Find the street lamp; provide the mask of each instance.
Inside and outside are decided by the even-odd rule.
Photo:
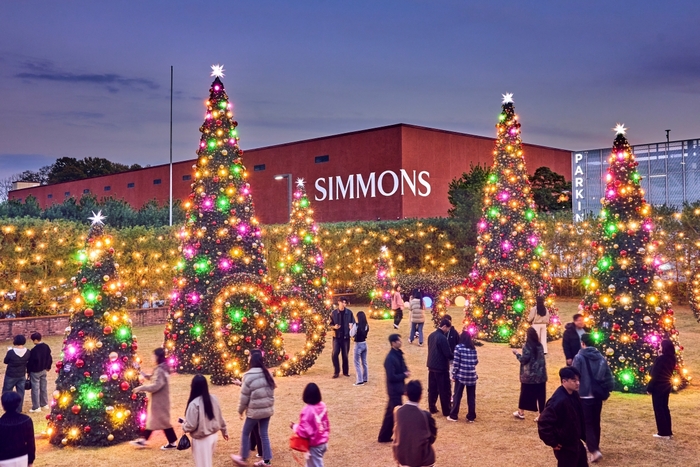
[[[292,206],[292,174],[279,174],[274,176],[274,180],[280,180],[287,179],[288,193],[288,205],[289,219],[291,222]]]

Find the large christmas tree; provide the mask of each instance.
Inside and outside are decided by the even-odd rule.
[[[311,367],[324,347],[327,323],[330,317],[330,300],[323,254],[319,245],[320,241],[318,234],[319,228],[313,217],[314,212],[306,192],[304,180],[298,178],[293,196],[291,219],[288,227],[282,256],[278,265],[280,272],[278,283],[279,294],[283,295],[280,306],[282,311],[279,326],[280,331],[305,332],[305,342],[303,348],[280,366],[279,373],[286,375],[303,373]]]
[[[269,365],[278,362],[281,343],[276,326],[276,310],[269,308],[270,290],[264,286],[267,269],[260,229],[254,211],[251,189],[247,180],[248,174],[244,166],[231,104],[222,83],[223,67],[212,66],[214,79],[206,105],[205,121],[200,128],[201,135],[190,198],[184,205],[187,210],[186,224],[180,231],[182,259],[179,264],[180,273],[175,281],[177,287],[171,296],[171,310],[165,333],[165,343],[171,365],[181,372],[190,373],[204,372],[213,374],[212,381],[218,384],[230,382],[231,378],[247,368],[247,352],[254,347],[264,351]],[[230,285],[236,288],[236,303],[230,307],[215,306],[221,299],[220,295]]]
[[[132,333],[131,321],[125,310],[126,300],[122,295],[122,286],[117,271],[111,237],[104,234],[101,212],[92,217],[93,222],[84,248],[76,254],[81,267],[73,282],[74,290],[69,326],[66,332],[60,361],[56,365],[57,377],[51,412],[47,417],[50,443],[60,445],[104,446],[137,438],[145,420],[145,395],[132,393],[132,389],[139,385],[139,376],[136,338]]]
[[[497,126],[497,136],[493,163],[488,177],[484,202],[483,217],[478,224],[478,242],[474,266],[467,282],[470,289],[466,310],[466,324],[476,330],[477,337],[494,342],[507,342],[514,346],[519,345],[523,340],[526,328],[525,316],[534,304],[537,295],[550,296],[551,286],[546,268],[545,251],[536,228],[536,211],[524,159],[518,117],[515,112],[511,94],[505,94]],[[548,338],[560,335],[560,325],[551,298],[547,301],[552,317]]]
[[[645,201],[637,162],[625,135],[625,128],[619,124],[615,129],[617,133],[606,176],[606,187],[599,219],[599,240],[593,244],[600,256],[591,277],[585,279],[587,293],[582,302],[596,344],[606,357],[616,379],[616,390],[644,393],[650,377],[649,370],[663,339],[671,339],[676,346],[678,360],[677,373],[673,380],[674,389],[687,385],[687,371],[683,364],[673,308],[657,269],[661,262],[655,254],[651,237],[653,228],[651,216],[652,208]]]
[[[376,266],[376,276],[375,287],[370,293],[371,302],[370,303],[370,317],[376,319],[388,319],[393,317],[393,310],[391,309],[392,279],[395,273],[389,250],[386,246],[382,246],[380,252]]]

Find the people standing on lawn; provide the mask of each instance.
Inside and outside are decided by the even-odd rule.
[[[170,397],[169,382],[170,368],[166,360],[165,352],[163,348],[156,348],[154,352],[156,367],[151,375],[141,372],[141,377],[152,382],[146,385],[141,385],[133,389],[133,392],[145,392],[149,393],[147,409],[146,429],[143,433],[143,437],[129,443],[140,448],[144,448],[153,431],[159,430],[163,430],[166,436],[168,443],[161,447],[162,450],[176,450],[177,437],[170,421]]]
[[[195,375],[192,380],[190,393],[186,407],[186,414],[182,426],[183,431],[190,434],[192,438],[192,451],[195,467],[213,467],[213,455],[218,439],[219,430],[227,442],[229,437],[218,399],[214,395],[210,395],[206,378],[201,375]]]
[[[258,349],[250,350],[249,359],[249,369],[243,376],[241,387],[238,411],[241,419],[245,418],[242,430],[240,451],[238,455],[232,454],[231,457],[235,465],[246,466],[250,450],[250,434],[254,426],[258,424],[263,447],[263,459],[253,464],[259,467],[271,464],[272,454],[268,430],[271,417],[274,413],[274,392],[276,384],[271,374],[265,365],[262,352]]]
[[[532,411],[542,413],[545,404],[546,396],[546,386],[547,378],[546,363],[543,349],[536,332],[532,327],[527,329],[526,337],[526,341],[521,354],[515,349],[511,350],[520,363],[520,378],[521,386],[518,410],[513,413],[513,416],[518,419],[525,419],[524,411]],[[535,417],[535,422],[539,419]]]
[[[581,337],[585,332],[583,315],[578,313],[573,316],[573,322],[565,324],[565,330],[563,334],[562,344],[566,361],[566,365],[571,365],[575,356],[581,348]]]
[[[369,330],[369,328],[365,312],[359,311],[357,315],[356,331],[354,337],[355,342],[354,353],[354,365],[356,372],[356,381],[353,386],[360,386],[366,384],[368,381],[367,347],[366,341]]]
[[[410,328],[409,341],[412,344],[417,334],[419,346],[423,345],[424,338],[423,333],[423,329],[425,321],[424,305],[421,292],[415,289],[411,294],[409,301],[410,311],[410,320],[411,324]]]
[[[300,415],[299,423],[291,422],[290,426],[296,435],[300,437],[308,440],[309,444],[308,456],[306,460],[305,467],[323,467],[324,463],[323,458],[326,451],[330,432],[330,428],[326,405],[322,400],[320,388],[314,383],[308,383],[304,390],[302,398],[305,405]]]
[[[392,449],[394,458],[398,465],[404,467],[431,467],[435,465],[436,458],[433,446],[437,436],[436,422],[430,413],[421,409],[419,405],[422,393],[422,386],[419,380],[412,380],[406,386],[407,402],[396,410],[394,414],[393,441]]]
[[[610,393],[614,388],[614,377],[605,357],[595,348],[591,334],[582,334],[581,339],[581,349],[574,358],[572,364],[580,373],[580,387],[578,391],[580,397],[583,410],[586,432],[586,447],[590,455],[590,462],[598,462],[603,456],[599,449],[601,433],[601,414],[604,400],[607,400]]]
[[[449,416],[446,420],[456,422],[459,418],[459,413],[462,394],[466,389],[466,395],[468,410],[466,418],[468,423],[473,423],[476,417],[475,406],[475,394],[477,379],[476,365],[478,364],[477,352],[473,343],[470,333],[465,330],[461,334],[459,343],[455,348],[453,364],[451,375],[454,382],[454,390],[452,408]]]
[[[403,403],[403,396],[405,392],[405,380],[411,374],[406,365],[403,353],[401,350],[402,343],[400,334],[392,334],[388,337],[391,348],[387,355],[384,364],[388,397],[388,401],[381,428],[378,437],[378,442],[383,443],[388,443],[392,441],[392,434],[394,423],[394,409]]]
[[[3,361],[7,365],[2,390],[2,394],[9,392],[16,391],[19,395],[21,400],[17,410],[21,413],[23,408],[27,370],[27,366],[30,358],[30,351],[25,347],[26,339],[23,335],[16,335],[13,340],[13,345],[8,351]]]
[[[669,439],[673,436],[672,427],[671,416],[668,404],[670,394],[673,388],[673,376],[677,363],[675,346],[672,341],[666,339],[661,342],[659,355],[655,360],[650,370],[651,378],[647,387],[647,393],[651,394],[653,407],[657,429],[657,433],[652,436],[657,438]]]
[[[332,360],[334,368],[333,378],[339,378],[340,370],[339,354],[342,354],[342,369],[343,375],[349,377],[349,367],[348,356],[350,345],[350,327],[355,321],[352,311],[347,306],[347,299],[343,296],[338,302],[338,308],[332,311],[331,318],[331,326],[334,331],[333,343]]]
[[[586,431],[582,406],[579,397],[580,372],[574,367],[568,366],[560,369],[559,374],[561,385],[547,402],[545,409],[539,418],[538,425],[539,437],[544,443],[552,448],[559,467],[588,467],[586,449],[581,441],[586,441]]]
[[[31,413],[41,412],[41,409],[50,410],[48,398],[47,385],[47,371],[50,371],[53,363],[50,346],[42,342],[42,335],[38,332],[33,332],[30,337],[34,345],[30,352],[27,369],[31,382],[31,392],[32,406]]]
[[[539,294],[536,298],[536,305],[531,308],[528,318],[528,321],[538,334],[538,337],[543,347],[545,356],[548,352],[547,343],[547,330],[550,320],[550,314],[545,305],[545,297]]]
[[[439,324],[439,328],[429,335],[428,340],[428,354],[427,358],[428,376],[428,404],[431,415],[437,413],[437,400],[440,399],[440,403],[443,416],[448,417],[451,409],[450,405],[451,395],[450,372],[450,362],[454,356],[450,349],[446,335],[448,334],[451,326],[450,322],[447,318],[443,318]]]
[[[0,467],[31,467],[35,459],[35,437],[32,419],[28,416],[20,413],[22,400],[18,393],[12,391],[1,394],[1,403],[4,413],[0,418]]]
[[[391,307],[394,313],[394,323],[393,325],[394,329],[398,329],[400,323],[403,317],[403,309],[404,303],[403,299],[401,295],[401,286],[396,283],[393,287],[391,298]]]

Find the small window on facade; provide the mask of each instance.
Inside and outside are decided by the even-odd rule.
[[[161,184],[161,179],[154,179],[153,182],[154,185],[158,185]]]
[[[254,165],[254,171],[264,171],[266,168],[265,164],[261,164],[257,165]]]
[[[329,155],[324,155],[320,156],[316,156],[315,159],[315,163],[321,163],[328,162],[329,160]]]
[[[20,204],[22,202],[22,198],[17,198],[17,200]]]
[[[83,194],[86,194],[90,192],[90,190],[88,189],[84,189],[83,192]]]
[[[183,175],[182,178],[183,181],[187,181],[191,180],[191,175]]]
[[[136,183],[132,182],[127,184],[127,188],[134,188],[135,184]]]
[[[48,194],[47,197],[48,199],[52,199],[53,197],[53,195],[52,194]]]
[[[64,196],[67,197],[71,196],[70,195],[70,193],[71,192],[68,191],[64,192]]]
[[[104,189],[104,191],[111,191],[111,186],[105,186]]]

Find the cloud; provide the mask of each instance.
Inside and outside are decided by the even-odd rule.
[[[25,61],[22,66],[26,71],[15,74],[16,78],[31,80],[61,82],[77,84],[93,84],[105,86],[109,93],[116,93],[123,89],[144,89],[155,90],[160,88],[160,85],[150,79],[133,77],[126,77],[122,75],[113,73],[96,74],[86,73],[76,73],[61,71],[57,70],[51,62],[44,60],[36,60],[32,61]]]

